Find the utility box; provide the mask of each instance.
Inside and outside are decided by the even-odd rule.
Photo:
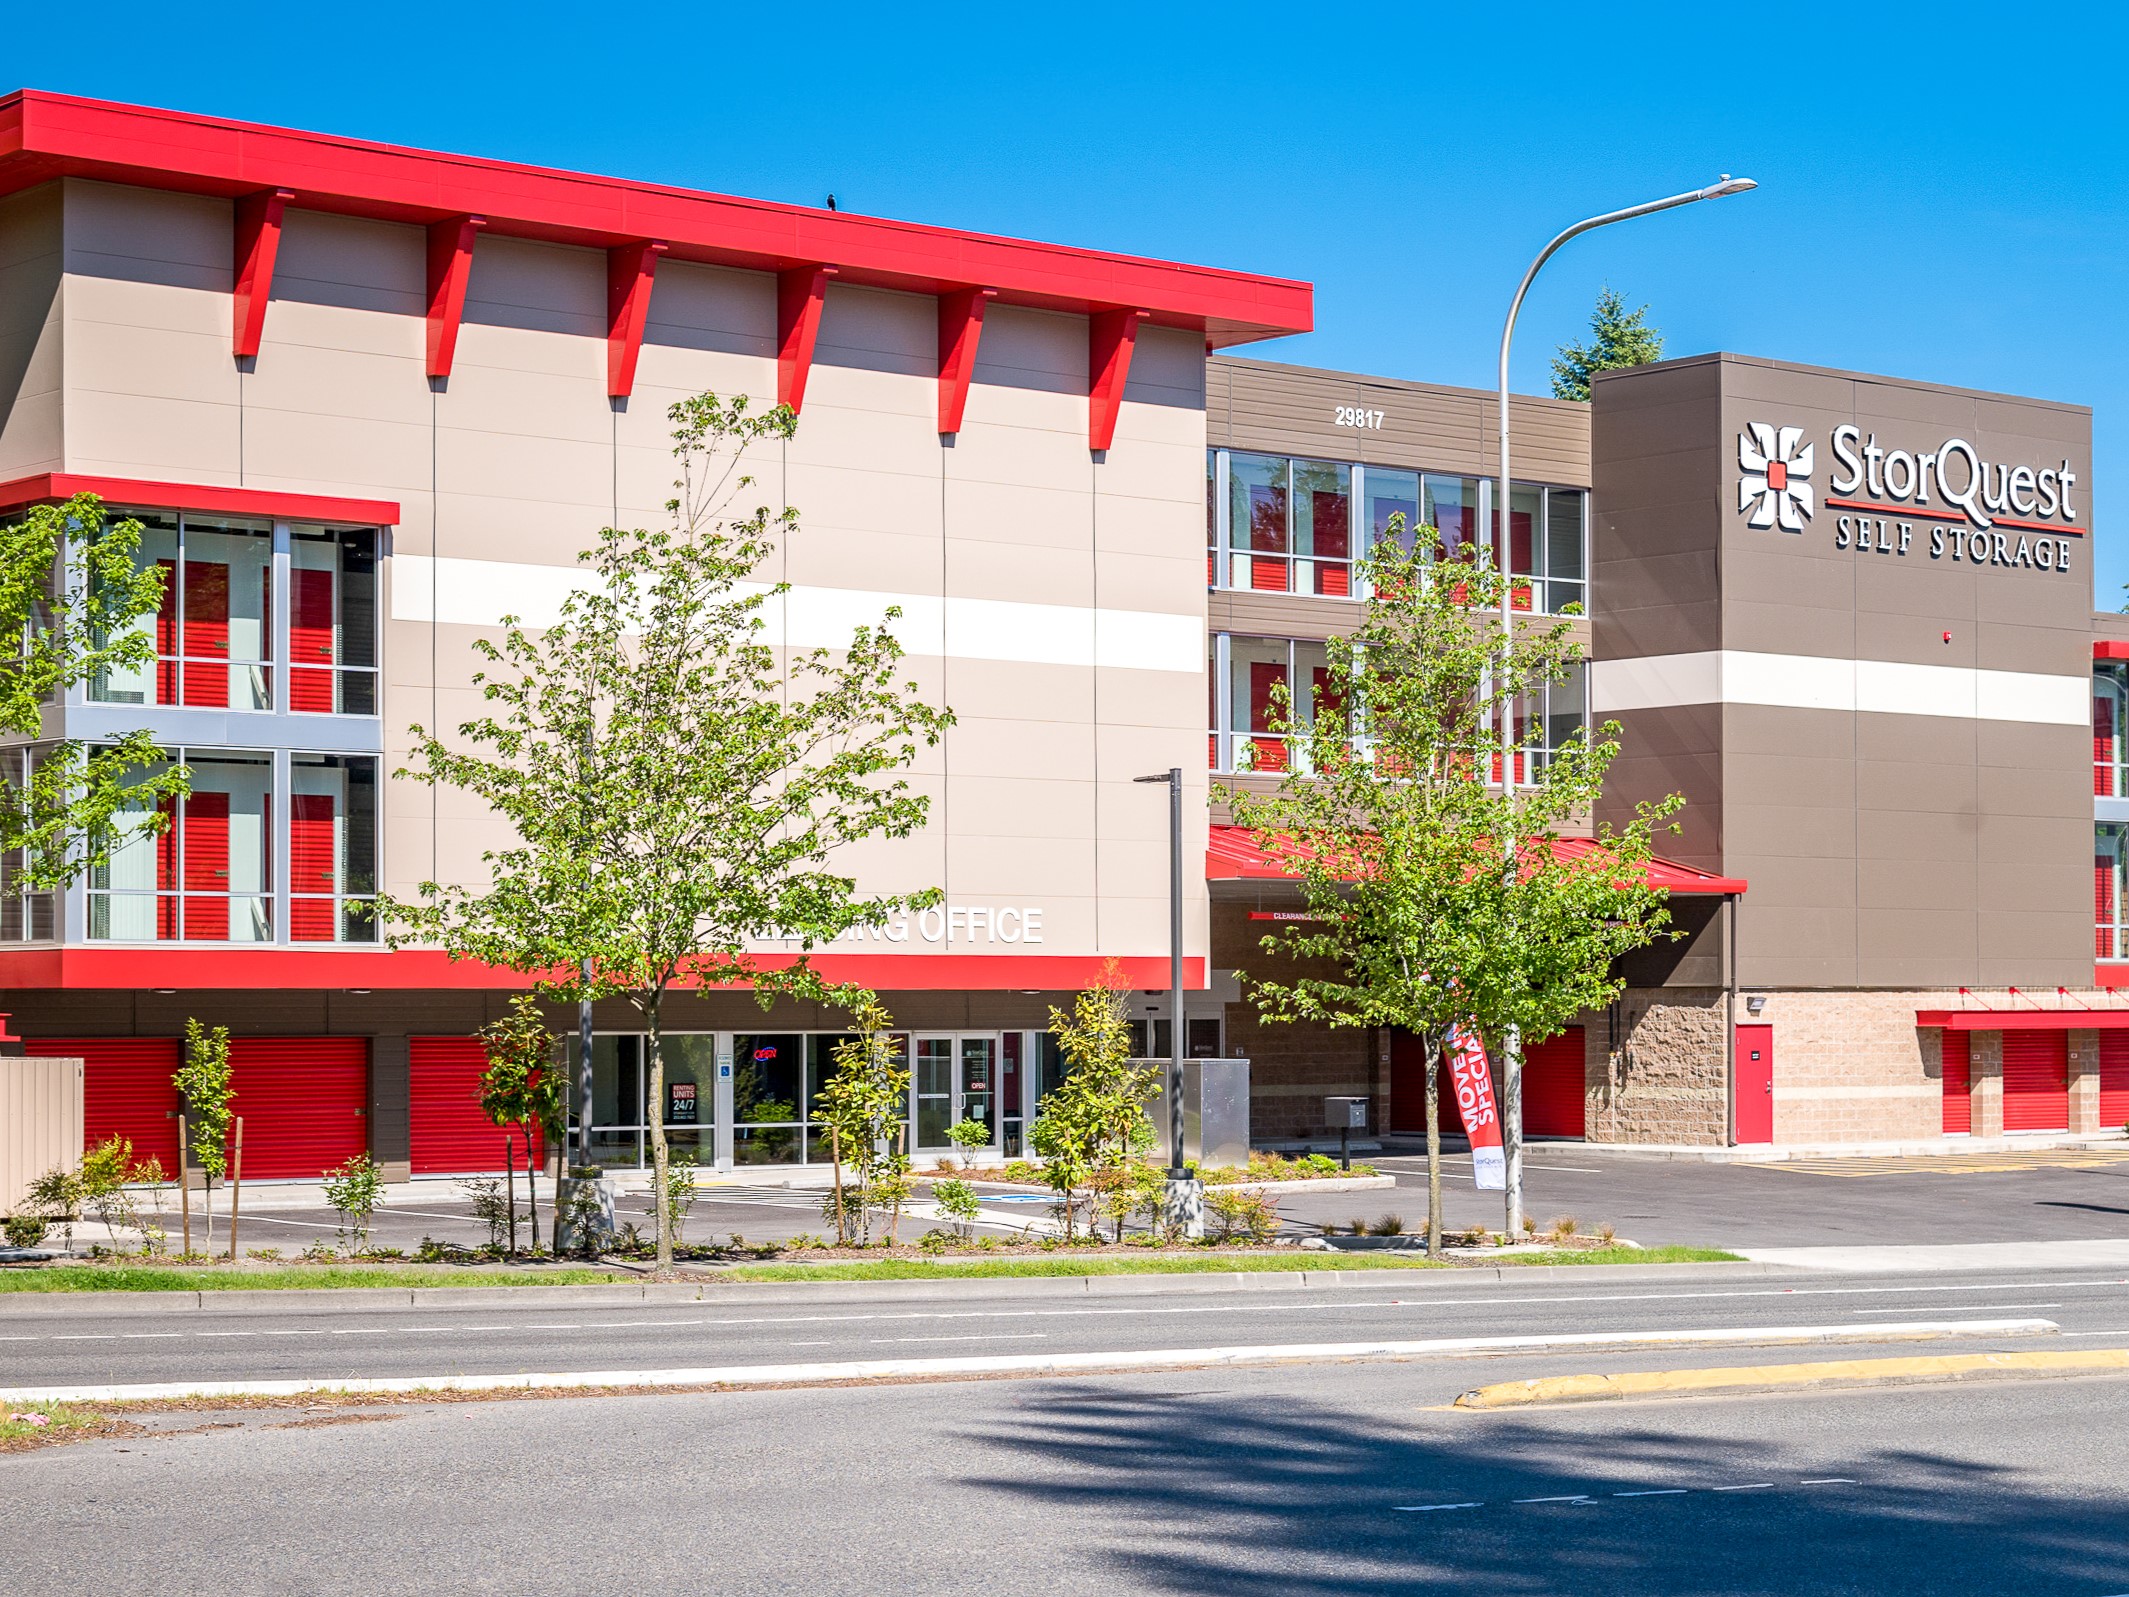
[[[84,1062],[78,1058],[0,1057],[0,1212],[12,1213],[23,1204],[30,1182],[56,1166],[74,1170],[84,1153]]]
[[[1328,1096],[1324,1099],[1326,1128],[1333,1130],[1367,1130],[1370,1099],[1364,1096]]]
[[[1214,1169],[1247,1164],[1250,1146],[1250,1061],[1242,1058],[1194,1058],[1183,1061],[1184,1158],[1196,1162],[1201,1169]],[[1145,1110],[1157,1134],[1149,1156],[1164,1162],[1168,1156],[1169,1124],[1167,1089],[1170,1061],[1144,1060],[1137,1062],[1160,1070],[1161,1091]]]

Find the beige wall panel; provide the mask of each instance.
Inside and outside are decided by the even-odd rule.
[[[58,470],[64,467],[63,406],[63,311],[64,241],[60,185],[48,185],[0,202],[0,404],[0,479]]]
[[[787,580],[801,586],[850,589],[888,594],[937,596],[940,588],[941,548],[936,532],[853,531],[824,521],[802,522],[800,531],[780,557],[773,556],[759,574],[762,580]],[[937,648],[936,629],[922,630],[916,617],[907,617],[897,624],[897,634],[908,648],[932,652]]]
[[[975,428],[968,428],[960,436],[964,444],[949,452],[944,497],[946,524],[956,538],[979,538],[1002,547],[1016,549],[1051,548],[1077,551],[1091,565],[1093,532],[1090,481],[1082,468],[1069,480],[1046,483],[990,481],[963,476],[963,452]],[[1046,475],[1039,461],[1031,463],[1029,477]],[[1055,434],[1029,434],[1028,439],[1055,439]],[[991,429],[993,445],[1006,435]],[[936,502],[939,492],[936,483],[929,486]]]
[[[1134,432],[1141,435],[1203,440],[1206,388],[1203,340],[1190,330],[1143,326],[1138,330],[1125,393],[1126,415],[1134,405],[1147,408]]]
[[[1894,869],[1923,870],[1947,880],[1964,880],[1971,895],[1978,848],[1976,817],[1971,810],[1938,812],[1891,809],[1857,811],[1855,833],[1860,857]]]
[[[1854,775],[1857,808],[1917,817],[1933,812],[1972,817],[1979,801],[1980,775],[1971,763],[1952,764],[1870,760],[1856,761]]]
[[[65,180],[67,270],[72,273],[228,293],[232,282],[233,208],[229,200],[71,179]],[[225,298],[222,327],[226,335],[230,325]]]
[[[281,301],[373,313],[371,321],[349,323],[346,330],[359,341],[366,326],[374,342],[347,345],[421,360],[425,351],[426,234],[419,228],[291,208],[286,213],[275,265],[272,321]],[[287,328],[278,334],[287,341]]]
[[[1202,724],[1208,701],[1205,681],[1199,676],[1177,672],[1145,671],[1105,666],[1098,668],[1098,698],[1105,727],[1142,731],[1158,739],[1158,746],[1166,751],[1165,763],[1151,769],[1180,764],[1190,768],[1200,757],[1206,727]]]
[[[955,597],[1086,607],[1096,603],[1094,564],[1084,547],[1078,548],[1001,543],[983,536],[984,529],[970,525],[971,536],[946,539],[944,555],[946,593]],[[1099,603],[1107,608],[1131,608],[1113,589],[1107,561],[1103,565]],[[1084,625],[1090,635],[1094,624],[1089,616]],[[935,541],[932,552],[936,567],[939,552]],[[935,568],[932,586],[937,589],[939,575]]]
[[[986,309],[974,376],[975,387],[993,386],[1049,393],[1084,403],[1089,359],[1089,325],[1082,317],[994,303]]]
[[[1033,829],[1020,836],[956,835],[948,851],[948,875],[955,898],[997,902],[1030,902],[1080,898],[1093,876],[1095,849],[1092,839],[1054,835]],[[1045,841],[1039,858],[1030,857],[1029,841],[1040,836]]]
[[[1079,782],[1094,778],[1092,730],[1084,719],[1047,718],[1053,711],[1040,700],[1031,700],[1027,716],[992,719],[957,709],[957,724],[948,732],[946,769],[955,776],[1028,777],[1035,776]]]
[[[1105,547],[1114,547],[1116,536],[1130,536],[1131,520],[1110,514],[1111,509],[1141,503],[1179,514],[1179,523],[1191,527],[1193,540],[1202,540],[1205,512],[1202,439],[1192,436],[1169,438],[1144,436],[1157,429],[1147,424],[1158,418],[1192,417],[1196,414],[1157,407],[1137,407],[1126,404],[1113,447],[1096,469],[1095,480],[1102,510],[1101,530]],[[1171,420],[1159,431],[1178,432],[1188,430]]]
[[[776,279],[769,273],[739,271],[666,258],[657,265],[638,377],[639,393],[654,359],[662,371],[692,371],[701,355],[742,356],[742,360],[704,363],[716,369],[759,369],[765,386],[717,391],[766,394],[773,401],[776,351]],[[666,379],[675,386],[688,387],[693,378]]]
[[[604,252],[496,236],[483,236],[475,246],[458,357],[466,357],[465,332],[476,326],[557,335],[539,344],[554,371],[574,371],[589,347],[595,345],[598,358],[596,376],[603,380],[606,321],[606,261]]]
[[[1065,753],[1044,764],[1030,763],[1002,774],[986,774],[977,767],[955,766],[952,778],[953,828],[957,837],[1092,839],[1095,822],[1095,797],[1090,762]]]
[[[1171,537],[1156,539],[1150,537],[1131,551],[1104,550],[1096,574],[1098,602],[1103,608],[1163,615],[1185,615],[1201,619],[1205,613],[1206,590],[1203,583],[1203,558],[1187,541]]]
[[[2078,781],[2083,773],[2060,758],[2044,767],[2028,769],[1985,765],[1978,772],[1985,842],[2007,835],[2025,839],[2036,838],[2044,829],[2060,837],[2089,814],[2089,781]]]
[[[1063,736],[1062,727],[1088,725],[1094,714],[1094,684],[1091,670],[1011,661],[948,661],[943,688],[946,703],[964,723],[993,718],[1003,722],[1025,722],[1037,727],[1040,737]],[[948,734],[950,742],[962,730],[958,726]]]

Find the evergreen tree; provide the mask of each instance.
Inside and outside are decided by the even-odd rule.
[[[1601,289],[1590,322],[1591,336],[1588,344],[1564,343],[1552,363],[1554,397],[1584,402],[1590,400],[1590,378],[1599,373],[1647,364],[1662,360],[1664,341],[1661,331],[1647,324],[1647,305],[1628,311],[1622,296],[1607,285]]]

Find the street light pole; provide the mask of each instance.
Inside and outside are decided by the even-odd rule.
[[[1500,341],[1498,365],[1498,415],[1500,462],[1493,516],[1494,554],[1503,581],[1500,602],[1500,632],[1504,675],[1511,652],[1514,626],[1511,521],[1511,461],[1509,364],[1512,339],[1521,306],[1540,268],[1569,240],[1600,227],[1705,200],[1747,192],[1758,186],[1754,180],[1723,175],[1716,184],[1584,219],[1561,231],[1540,251],[1523,276],[1509,307]],[[1502,1040],[1502,1120],[1504,1135],[1506,1221],[1511,1240],[1522,1235],[1522,1113],[1520,1040],[1516,1026],[1505,1027]],[[1500,712],[1501,781],[1511,819],[1504,845],[1511,863],[1518,849],[1514,823],[1514,761],[1517,748],[1513,706],[1503,702]],[[1533,526],[1533,541],[1543,530]]]
[[[1166,1093],[1169,1125],[1169,1163],[1163,1215],[1168,1225],[1193,1238],[1202,1234],[1202,1190],[1190,1174],[1185,1160],[1183,1095],[1186,1026],[1184,976],[1183,771],[1172,767],[1167,773],[1134,778],[1137,784],[1166,783],[1170,792],[1170,892],[1171,1031]]]

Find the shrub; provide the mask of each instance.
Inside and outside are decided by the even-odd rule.
[[[1551,1224],[1549,1233],[1552,1240],[1559,1242],[1568,1241],[1576,1235],[1579,1228],[1577,1219],[1571,1215],[1562,1215],[1554,1220]]]
[[[44,1216],[26,1212],[12,1215],[0,1224],[0,1229],[11,1246],[19,1248],[33,1248],[43,1241],[49,1224]]]
[[[1369,1228],[1367,1222],[1360,1218],[1354,1218],[1348,1222],[1348,1232],[1355,1237],[1366,1237],[1369,1233]]]
[[[1606,1223],[1600,1226],[1596,1234],[1598,1240],[1601,1245],[1607,1247],[1613,1246],[1616,1241],[1616,1231],[1613,1225]]]
[[[1215,1224],[1217,1241],[1245,1240],[1251,1242],[1266,1242],[1276,1235],[1280,1223],[1276,1206],[1267,1195],[1257,1192],[1215,1191],[1207,1192],[1205,1204]]]
[[[1388,1237],[1402,1234],[1404,1230],[1404,1222],[1401,1216],[1395,1213],[1386,1213],[1374,1223],[1373,1234],[1383,1237]]]
[[[674,1150],[669,1152],[665,1181],[665,1212],[666,1228],[675,1248],[682,1244],[682,1230],[687,1215],[698,1198],[696,1157],[691,1150]],[[646,1215],[655,1216],[655,1209],[645,1208]]]
[[[466,1178],[459,1184],[470,1199],[475,1218],[485,1224],[489,1231],[488,1247],[502,1251],[511,1217],[509,1204],[499,1178]],[[424,1246],[429,1245],[429,1239],[424,1238]]]
[[[137,1229],[134,1199],[125,1187],[133,1168],[132,1144],[122,1136],[113,1136],[84,1154],[77,1176],[81,1199],[104,1227],[115,1250],[118,1228]]]
[[[973,1225],[980,1215],[979,1200],[974,1188],[964,1180],[946,1179],[932,1183],[932,1193],[941,1211],[953,1222],[956,1237],[964,1241],[971,1235]]]

